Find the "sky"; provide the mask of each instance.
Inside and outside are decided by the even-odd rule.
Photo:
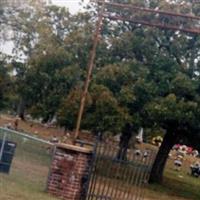
[[[82,10],[80,3],[82,2],[81,0],[51,0],[53,4],[60,6],[64,6],[68,7],[70,12],[73,13],[75,13],[81,10]],[[90,2],[88,1],[90,0],[83,0],[83,2],[84,5]]]
[[[80,5],[81,1],[82,3],[82,0],[46,0],[46,2],[47,2],[51,1],[52,3],[53,4],[59,6],[63,6],[67,7],[72,14],[79,12],[77,11],[82,11],[83,9],[82,7],[88,3],[89,3],[90,0],[83,0],[83,1],[83,5]],[[0,51],[6,53],[10,55],[12,55],[13,43],[14,42],[11,41],[7,42],[2,45],[0,45]]]

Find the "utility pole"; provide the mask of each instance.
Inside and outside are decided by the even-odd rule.
[[[96,55],[96,50],[99,40],[99,36],[102,29],[103,21],[103,16],[105,5],[105,1],[106,0],[102,1],[101,9],[100,9],[97,23],[96,28],[94,35],[93,42],[93,46],[91,50],[88,64],[87,75],[81,99],[80,105],[76,127],[74,141],[79,137],[79,134],[80,126],[82,118],[85,105],[86,98],[88,93],[89,84],[92,76],[92,73],[94,66]]]

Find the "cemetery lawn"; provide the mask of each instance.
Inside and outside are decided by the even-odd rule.
[[[19,166],[25,169],[23,170],[21,169],[19,174],[18,169],[13,169],[10,175],[0,175],[0,200],[58,200],[44,192],[44,188],[45,182],[44,184],[45,177],[42,176],[46,170],[45,166],[41,166],[37,171],[37,166],[27,162],[27,166]],[[177,172],[173,170],[170,162],[169,161],[165,174],[164,184],[160,185],[152,185],[148,186],[145,190],[145,200],[196,200],[200,200],[200,179],[192,177],[186,173],[187,169],[186,168],[181,172]],[[39,178],[39,174],[41,174],[41,178]],[[28,182],[24,181],[28,179]],[[29,174],[26,172],[29,171]]]
[[[150,185],[146,190],[146,195],[145,195],[149,200],[153,199],[162,200],[170,200],[168,199],[177,200],[199,200],[200,198],[200,178],[197,178],[193,177],[189,174],[190,170],[189,169],[189,165],[194,159],[188,156],[183,167],[181,172],[174,171],[173,166],[173,160],[168,160],[167,167],[166,167],[164,180],[162,185]]]
[[[28,160],[31,162],[26,162],[25,161],[26,165],[21,166],[19,162],[15,161],[13,162],[21,168],[15,168],[11,170],[11,175],[4,175],[0,174],[0,200],[58,200],[44,192],[45,188],[45,183],[47,176],[48,169],[46,164],[42,162],[45,160],[41,157],[43,161],[38,165],[33,165],[33,160]],[[148,186],[145,190],[145,200],[200,200],[200,178],[194,178],[189,175],[190,170],[189,166],[194,162],[194,158],[188,156],[185,160],[183,168],[181,172],[176,172],[173,168],[173,159],[169,159],[166,168],[164,181],[162,185],[152,185]],[[62,135],[63,131],[55,128],[46,128],[38,124],[34,124],[34,126],[30,126],[30,122],[20,122],[20,128],[27,132],[37,133],[39,137],[43,137],[48,140],[53,134],[58,133],[58,135]],[[9,122],[13,123],[13,118],[9,116],[3,117],[0,118],[0,125],[2,125]],[[28,179],[28,181],[24,180]]]
[[[6,175],[4,176],[5,175],[1,176],[0,177],[0,200],[57,200],[57,199],[50,196],[43,191],[42,190],[40,187],[39,189],[39,185],[30,184],[26,184],[20,183],[19,177],[17,177],[14,179]]]
[[[49,196],[45,191],[47,177],[48,171],[48,167],[45,165],[40,163],[36,163],[33,159],[28,159],[25,163],[18,155],[18,157],[14,159],[10,173],[8,174],[9,175],[0,173],[0,200],[56,200],[56,198]]]

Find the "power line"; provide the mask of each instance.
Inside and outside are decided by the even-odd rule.
[[[148,8],[135,6],[131,4],[125,4],[117,3],[105,2],[105,6],[110,6],[118,8],[134,10],[140,11],[153,13],[158,14],[171,16],[178,17],[186,18],[187,19],[200,20],[200,17],[199,16],[184,14],[171,12],[167,11],[159,10]],[[100,5],[104,2],[102,1],[95,1]],[[96,2],[93,0],[92,0],[92,2]]]
[[[119,14],[116,14],[116,12],[107,10],[107,11],[103,13],[104,18],[108,18],[112,20],[116,20],[127,21],[132,23],[141,24],[147,26],[156,27],[162,29],[169,29],[171,30],[185,32],[185,33],[200,34],[200,17],[199,16],[184,14],[171,12],[160,10],[158,10],[147,8],[135,6],[131,4],[126,4],[116,3],[106,2],[105,5],[114,8],[119,9],[116,11],[120,11],[121,14],[123,10],[124,11],[128,11],[127,10],[132,12],[135,13],[135,11],[138,11],[146,13],[150,13],[161,16],[169,16],[171,17],[171,21],[175,21],[177,18],[181,18],[185,20],[184,22],[189,22],[186,24],[190,26],[186,28],[184,23],[183,25],[183,21],[180,21],[179,24],[173,25],[169,23],[171,22],[165,23],[167,22],[159,22],[159,19],[155,19],[158,21],[150,21],[150,19],[139,19],[133,16],[125,17]],[[193,23],[197,25],[198,25],[199,28],[193,27],[192,28]],[[102,1],[96,1],[97,4],[100,5],[102,4]]]
[[[187,33],[200,34],[200,29],[188,28],[182,28],[178,26],[168,25],[164,25],[160,23],[154,23],[142,20],[133,19],[125,17],[119,16],[113,16],[108,14],[110,13],[105,13],[102,15],[106,18],[110,18],[108,19],[115,20],[126,21],[138,24],[140,24],[152,27],[156,27],[162,29],[167,29],[177,31],[185,32]]]

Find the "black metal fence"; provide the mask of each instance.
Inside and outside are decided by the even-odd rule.
[[[126,155],[123,159],[118,157],[119,149],[116,145],[103,143],[99,143],[95,151],[93,164],[91,170],[91,175],[87,197],[86,200],[142,200],[144,196],[144,186],[148,181],[152,165],[156,155],[156,151],[152,149],[142,148],[144,149],[128,149]]]

